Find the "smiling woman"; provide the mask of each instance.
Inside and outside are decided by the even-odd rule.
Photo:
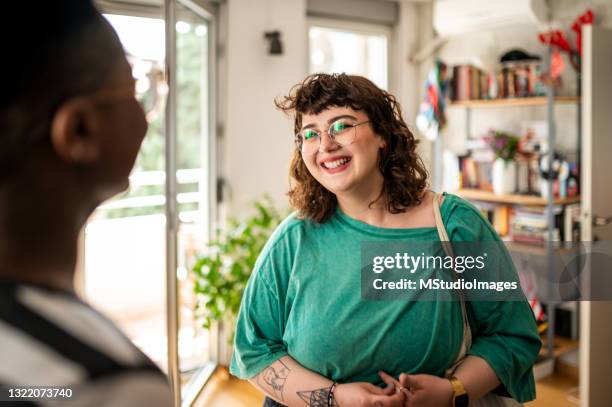
[[[248,379],[268,396],[266,406],[401,406],[467,406],[495,389],[520,401],[534,399],[534,382],[531,368],[540,348],[534,317],[527,301],[468,303],[444,301],[367,301],[361,293],[362,242],[409,243],[440,241],[439,228],[445,228],[450,241],[499,241],[499,236],[473,206],[457,197],[445,193],[440,207],[439,196],[427,190],[427,173],[416,151],[417,142],[402,117],[400,108],[394,97],[360,76],[315,74],[296,86],[277,106],[286,112],[295,113],[294,132],[296,145],[290,169],[292,183],[289,198],[296,211],[279,226],[262,251],[246,288],[236,328],[234,353],[230,370],[236,376]],[[464,308],[468,308],[473,339],[466,355],[465,327]],[[509,255],[501,266],[507,275],[516,275]],[[424,256],[439,254],[433,250]]]
[[[395,213],[420,202],[422,193],[425,189],[427,174],[421,159],[416,153],[417,142],[402,118],[401,110],[394,96],[380,89],[369,80],[359,76],[337,75],[311,75],[295,88],[292,94],[277,102],[277,106],[286,112],[297,111],[294,128],[296,135],[296,149],[292,160],[290,172],[295,182],[289,194],[291,204],[303,214],[319,222],[329,219],[336,207],[337,198],[335,188],[351,188],[365,185],[380,184],[382,188],[366,188],[375,194],[368,202],[381,198],[385,191],[392,192],[385,203],[390,213]],[[339,170],[354,168],[343,177],[328,177],[335,172],[323,166],[323,162],[336,161],[343,158],[347,161]],[[327,138],[322,137],[322,133],[310,130],[328,128]],[[306,141],[305,137],[312,135],[313,142]],[[338,156],[339,152],[346,154],[350,152],[346,157]]]

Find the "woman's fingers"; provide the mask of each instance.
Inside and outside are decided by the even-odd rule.
[[[379,375],[384,382],[388,384],[390,384],[394,386],[399,386],[400,384],[400,382],[396,379],[385,372],[380,370]]]
[[[391,395],[397,392],[397,390],[400,386],[400,383],[394,378],[386,373],[380,370],[379,375],[383,381],[384,382],[388,385],[384,390],[386,395]]]
[[[422,387],[420,383],[419,376],[420,375],[410,375],[403,373],[400,376],[399,380],[402,386],[407,388],[413,391]]]

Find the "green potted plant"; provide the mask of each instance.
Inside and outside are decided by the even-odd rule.
[[[500,131],[491,131],[492,132],[486,137],[490,147],[495,154],[496,159],[493,164],[492,177],[493,192],[500,195],[515,192],[516,186],[516,167],[515,158],[518,150],[519,138],[512,134]]]
[[[233,332],[234,322],[238,313],[243,293],[258,256],[273,231],[282,220],[284,216],[273,205],[270,198],[266,196],[261,200],[255,203],[255,213],[241,221],[233,218],[228,221],[229,226],[224,232],[218,231],[216,239],[210,242],[202,253],[197,259],[192,269],[195,279],[194,290],[196,298],[195,314],[203,327],[208,329],[215,323],[229,329],[226,333],[229,340],[233,339]]]

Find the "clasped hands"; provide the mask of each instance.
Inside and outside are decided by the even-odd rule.
[[[449,380],[435,376],[424,374],[410,375],[403,373],[397,379],[382,371],[378,373],[381,378],[388,386],[384,389],[369,383],[363,382],[347,383],[338,385],[334,393],[334,397],[339,407],[450,407],[453,391]]]

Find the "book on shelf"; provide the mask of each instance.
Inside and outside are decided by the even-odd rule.
[[[546,211],[546,207],[533,207],[517,206],[514,209],[511,221],[510,232],[512,241],[530,244],[537,244],[542,245],[549,240],[548,221],[548,216]],[[557,241],[561,240],[563,225],[563,206],[554,206],[555,223],[553,231],[553,241]]]
[[[486,202],[475,200],[471,202],[504,240],[520,243],[543,246],[549,239],[547,206],[531,206],[518,204]],[[554,224],[552,241],[579,241],[580,225],[580,203],[568,205],[557,205],[553,207],[554,213]]]
[[[493,163],[489,152],[484,151],[480,153],[474,150],[468,155],[459,157],[459,171],[461,179],[460,186],[463,188],[471,188],[492,191],[492,171]]]
[[[487,73],[476,67],[471,65],[455,65],[452,70],[452,77],[450,83],[450,89],[449,94],[451,101],[460,101],[484,99],[488,97],[488,86]]]
[[[496,231],[502,236],[508,235],[512,213],[512,207],[505,205],[499,205],[495,207],[493,215],[493,226]]]

